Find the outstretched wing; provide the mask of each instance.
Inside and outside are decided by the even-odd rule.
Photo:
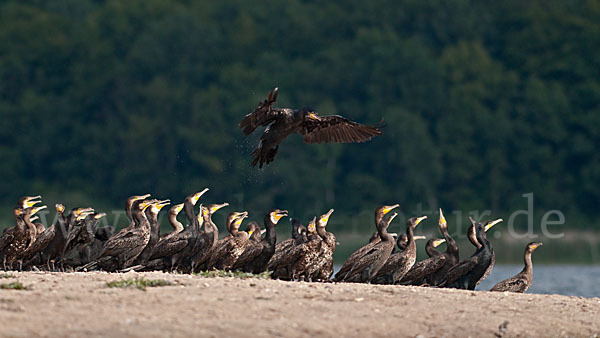
[[[338,115],[319,117],[319,119],[307,119],[303,124],[301,131],[305,143],[327,143],[331,142],[340,143],[355,143],[368,141],[375,136],[383,134],[377,127],[356,123]]]
[[[267,99],[259,103],[258,107],[251,113],[245,116],[245,117],[239,124],[239,126],[243,131],[245,135],[249,135],[260,125],[264,126],[272,122],[275,117],[280,113],[280,110],[272,108],[272,104],[276,101],[278,92],[278,88],[276,88],[269,93]]]

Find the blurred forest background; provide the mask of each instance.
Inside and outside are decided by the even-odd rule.
[[[11,209],[19,196],[40,193],[47,204],[90,205],[103,210],[121,209],[127,195],[147,193],[179,202],[188,194],[210,186],[205,202],[230,202],[234,208],[250,210],[257,220],[271,207],[285,208],[305,222],[315,214],[336,208],[331,228],[335,231],[371,232],[373,208],[384,202],[401,204],[408,217],[419,204],[426,210],[492,210],[492,216],[507,219],[512,211],[528,208],[524,193],[534,192],[537,225],[545,211],[558,208],[566,216],[565,228],[592,232],[600,223],[600,1],[352,1],[190,1],[145,0],[115,1],[89,0],[8,0],[0,4],[0,201],[2,226],[12,225]],[[385,118],[384,135],[362,145],[303,145],[299,135],[284,142],[274,163],[261,170],[250,167],[250,153],[257,143],[258,134],[246,139],[236,125],[277,85],[280,89],[278,105],[290,107],[314,106],[322,115],[341,114],[359,122],[374,124]],[[426,225],[434,232],[437,217]]]

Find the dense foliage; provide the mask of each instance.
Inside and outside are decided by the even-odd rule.
[[[70,203],[120,206],[128,194],[148,192],[175,200],[207,186],[213,188],[207,199],[259,211],[275,206],[290,209],[302,218],[334,207],[343,215],[368,214],[381,202],[400,202],[407,213],[421,202],[426,209],[471,210],[492,209],[496,215],[528,207],[522,193],[534,192],[536,210],[561,209],[576,226],[591,226],[597,217],[600,195],[600,3],[596,1],[336,1],[268,1],[66,0],[60,1],[16,0],[0,4],[0,202],[8,219],[10,206],[22,194],[40,194]],[[299,136],[284,142],[274,163],[262,170],[250,167],[250,155],[258,136],[245,139],[236,124],[275,86],[280,87],[279,104],[292,107],[311,105],[324,115],[338,113],[367,124],[385,120],[384,136],[359,145],[303,145]]]

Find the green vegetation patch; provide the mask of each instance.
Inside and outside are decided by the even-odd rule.
[[[156,287],[173,285],[173,283],[167,280],[138,278],[129,278],[131,279],[111,281],[107,283],[107,286],[111,288],[123,288],[134,287],[140,290],[145,291],[147,287]]]
[[[16,276],[12,274],[7,273],[4,273],[0,274],[0,279],[15,278],[16,278]]]
[[[243,279],[253,278],[264,279],[271,279],[271,271],[266,271],[259,274],[255,274],[237,271],[212,270],[207,271],[203,271],[195,275],[208,278],[221,277],[231,277]]]
[[[0,285],[0,289],[4,289],[23,290],[27,290],[29,289],[22,284],[23,283],[16,281],[18,282],[6,283],[1,283]]]

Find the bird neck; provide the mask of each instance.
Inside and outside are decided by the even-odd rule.
[[[527,250],[526,249],[524,256],[524,267],[522,271],[524,273],[528,274],[528,275],[532,273],[532,252]]]
[[[406,250],[410,248],[415,249],[414,232],[414,230],[412,226],[408,224],[406,232],[407,238],[407,242],[406,246],[404,250]]]
[[[20,231],[24,231],[26,229],[27,225],[24,220],[24,217],[22,216],[15,216],[16,225],[17,227]]]
[[[388,226],[384,225],[379,227],[378,226],[378,231],[379,237],[381,240],[382,241],[394,241],[393,236],[390,235],[387,230]]]
[[[448,231],[447,227],[444,227],[440,229],[443,237],[446,241],[446,253],[451,254],[458,254],[458,250],[459,250],[457,245],[453,238],[452,238],[448,232]]]
[[[146,212],[146,217],[149,223],[152,235],[159,236],[160,234],[160,228],[159,226],[157,217],[159,215],[153,212]]]
[[[145,216],[144,215],[142,211],[138,210],[134,211],[133,212],[133,216],[135,227],[145,227],[149,228],[150,226],[149,222]]]
[[[177,219],[177,215],[171,214],[169,216],[169,222],[172,226],[173,228],[173,232],[177,233],[181,232],[184,228],[183,224],[178,221]]]
[[[295,240],[299,237],[298,228],[299,230],[299,223],[292,223],[292,229],[291,238]]]
[[[30,219],[31,215],[27,214],[23,217],[24,222],[30,232],[35,236],[37,233],[37,229],[36,225],[31,222]]]
[[[432,243],[428,241],[428,242],[425,249],[428,256],[431,257],[437,256],[442,254],[434,248],[433,243]]]

